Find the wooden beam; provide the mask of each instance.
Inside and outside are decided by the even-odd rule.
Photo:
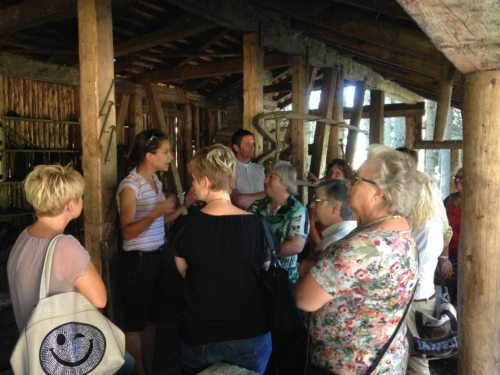
[[[437,141],[443,141],[445,137],[445,133],[448,120],[448,116],[451,102],[453,86],[453,80],[455,69],[452,65],[446,62],[442,65],[439,83],[438,97],[434,129],[434,134],[433,139]]]
[[[292,107],[294,112],[307,113],[308,106],[307,85],[308,71],[305,56],[292,56],[292,85],[293,89],[292,98]],[[308,144],[306,127],[303,120],[290,120],[289,125],[291,128],[292,141],[291,145],[292,153],[292,163],[296,169],[298,178],[303,179],[307,171]],[[302,200],[304,204],[307,199],[307,187],[303,187],[302,194]]]
[[[355,87],[354,102],[352,116],[350,121],[350,125],[359,128],[362,113],[364,97],[366,89],[366,80],[360,82],[356,82]],[[346,147],[346,152],[345,159],[352,164],[353,162],[356,149],[358,131],[349,130]]]
[[[84,198],[85,247],[88,251],[97,269],[101,272],[101,257],[110,255],[101,253],[102,247],[108,243],[110,233],[114,233],[111,229],[115,223],[111,217],[116,213],[115,198],[114,194],[117,182],[116,136],[113,127],[116,123],[114,82],[111,4],[111,0],[78,0],[79,57],[80,61],[81,88],[80,99],[83,153],[83,172],[88,188],[85,193]]]
[[[464,143],[460,140],[442,141],[420,140],[415,140],[414,148],[417,149],[462,149]]]
[[[169,43],[176,40],[186,38],[190,36],[199,34],[217,27],[215,24],[198,19],[192,19],[188,20],[182,19],[176,23],[150,33],[141,35],[137,37],[118,43],[115,47],[115,56],[118,57],[145,50],[162,44]]]
[[[336,78],[335,93],[334,106],[332,112],[332,118],[334,121],[341,122],[344,120],[343,111],[343,102],[344,84],[343,73],[341,69],[337,68],[335,71]],[[343,151],[340,145],[340,133],[341,129],[332,128],[330,131],[327,153],[327,163],[334,159],[339,158],[343,156]]]
[[[192,107],[191,103],[187,102],[184,107],[185,116],[183,124],[182,135],[182,145],[183,153],[182,163],[184,182],[183,180],[185,190],[189,189],[191,184],[191,180],[189,171],[188,166],[189,161],[193,158],[193,124]]]
[[[217,43],[221,40],[228,34],[228,30],[222,30],[224,31],[217,32],[217,34],[213,36],[208,40],[199,46],[195,47],[195,52],[199,52],[199,53],[203,52],[208,49],[212,46]],[[186,65],[195,59],[195,57],[193,56],[189,56],[185,58],[184,58],[177,64],[176,65],[177,67]]]
[[[131,107],[131,119],[134,125],[134,129],[133,134],[131,131],[131,136],[133,137],[141,132],[146,129],[144,127],[143,106],[142,102],[143,96],[136,94],[132,95],[133,104]],[[129,140],[132,141],[132,139]]]
[[[385,96],[383,91],[379,90],[370,90],[370,129],[369,142],[370,144],[375,143],[384,144],[384,102]]]
[[[463,116],[463,137],[468,140],[464,145],[464,186],[462,208],[462,229],[460,239],[460,249],[458,253],[458,292],[459,338],[460,344],[459,348],[458,373],[463,374],[500,374],[499,354],[500,350],[499,330],[500,324],[499,304],[500,276],[500,258],[498,254],[498,245],[500,238],[500,201],[497,196],[500,189],[500,148],[498,148],[500,111],[500,70],[486,72],[478,72],[467,75],[465,92]]]
[[[152,71],[138,76],[138,80],[143,80],[149,82],[160,82],[195,79],[225,75],[239,73],[243,72],[244,58],[236,58],[234,59],[228,59],[224,61],[204,64],[179,67],[167,70]],[[273,68],[286,66],[290,65],[289,59],[283,54],[272,53],[264,55],[264,68]]]
[[[243,128],[250,131],[254,134],[255,146],[255,155],[258,156],[263,153],[263,138],[261,134],[257,132],[253,125],[252,121],[255,116],[263,112],[263,67],[264,53],[260,35],[256,33],[252,33],[243,35],[243,54],[244,58],[243,65],[244,70],[243,77]]]
[[[0,35],[4,35],[13,34],[21,30],[31,28],[45,24],[52,23],[62,20],[76,17],[77,11],[77,0],[31,0],[24,1],[14,5],[0,9]]]
[[[433,43],[439,49],[458,70],[465,74],[476,71],[496,70],[500,69],[498,30],[498,21],[500,17],[500,8],[497,0],[486,0],[478,2],[460,1],[451,3],[438,0],[413,1],[409,0],[397,0],[398,2],[428,36]]]
[[[338,130],[335,128],[331,129],[331,127],[326,125],[326,123],[317,121],[314,137],[314,146],[309,170],[317,176],[320,176],[322,172],[325,168],[328,144],[330,137],[330,132]],[[331,118],[334,105],[335,93],[337,77],[337,72],[332,68],[327,68],[323,70],[323,86],[321,90],[321,95],[318,110],[319,115],[327,118]]]
[[[223,0],[168,0],[166,1],[189,12],[193,12],[229,29],[243,32],[260,31],[265,45],[289,55],[307,55],[310,65],[320,67],[343,66],[345,78],[355,80],[366,79],[368,88],[377,88],[385,91],[387,95],[409,103],[421,101],[420,97],[396,84],[386,80],[380,75],[347,57],[328,45],[315,39],[301,34],[299,29],[292,27],[289,19],[271,10],[263,10],[243,0],[234,0],[230,2]]]

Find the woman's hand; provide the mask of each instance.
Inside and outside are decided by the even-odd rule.
[[[447,258],[441,258],[440,256],[438,264],[439,268],[440,267],[443,277],[446,279],[450,278],[453,274],[453,267],[451,261]]]

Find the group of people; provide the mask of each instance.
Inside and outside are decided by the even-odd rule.
[[[414,308],[429,309],[433,302],[433,275],[438,259],[447,259],[443,252],[448,227],[437,207],[440,202],[424,174],[417,171],[417,163],[409,154],[380,145],[370,145],[367,160],[354,172],[345,160],[337,159],[329,165],[327,174],[318,184],[308,211],[297,197],[297,172],[289,162],[279,161],[266,170],[252,161],[255,148],[253,134],[245,130],[236,131],[232,139],[232,149],[219,144],[198,150],[189,164],[193,186],[183,205],[165,194],[156,172],[167,171],[173,158],[166,135],[153,129],[137,134],[129,156],[131,171],[120,183],[117,192],[119,219],[123,241],[119,267],[126,349],[135,362],[134,374],[152,374],[155,326],[164,302],[169,259],[173,259],[182,281],[182,307],[180,313],[180,354],[182,374],[196,374],[216,362],[226,362],[261,373],[278,374],[303,373],[303,364],[293,360],[301,353],[283,352],[270,332],[260,282],[261,273],[269,266],[271,255],[264,225],[268,226],[273,234],[281,266],[288,271],[290,289],[296,300],[297,312],[304,320],[310,339],[293,348],[307,352],[308,373],[365,374],[390,338],[395,336],[373,373],[406,374],[409,356],[405,324],[399,324],[414,295]],[[29,174],[24,183],[27,201],[35,208],[37,221],[23,231],[12,249],[8,263],[9,286],[17,325],[21,331],[36,303],[46,245],[50,238],[63,232],[69,221],[79,216],[83,205],[84,180],[71,166],[39,165]],[[54,255],[49,293],[55,294],[76,289],[98,308],[105,307],[107,299],[106,288],[88,253],[72,235],[66,235],[59,241]],[[298,257],[310,237],[314,249],[299,262]],[[427,363],[410,363],[410,370],[428,373]],[[195,208],[194,201],[205,202]]]

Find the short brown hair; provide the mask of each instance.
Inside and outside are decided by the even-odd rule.
[[[233,152],[227,147],[221,144],[216,144],[199,150],[189,163],[189,168],[194,179],[198,181],[205,177],[207,177],[211,183],[211,189],[217,191],[231,191],[232,182],[235,175],[236,159]]]

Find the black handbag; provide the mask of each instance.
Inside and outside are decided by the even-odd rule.
[[[437,269],[442,291],[440,300],[436,305],[434,316],[419,311],[415,311],[415,323],[418,335],[414,336],[408,329],[408,335],[410,347],[410,355],[430,360],[446,358],[452,356],[458,352],[458,330],[457,313],[455,308],[450,302],[447,289],[444,285],[444,281],[439,265]]]
[[[261,285],[266,313],[271,330],[275,334],[292,334],[298,331],[305,330],[304,325],[300,319],[296,305],[291,283],[289,279],[288,271],[282,268],[276,252],[275,242],[268,225],[265,219],[261,217],[262,226],[263,226],[267,242],[271,255],[271,260],[268,270],[263,270],[260,276]]]

